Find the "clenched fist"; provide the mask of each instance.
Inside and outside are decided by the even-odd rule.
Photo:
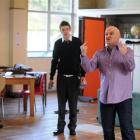
[[[81,51],[81,55],[84,56],[86,56],[87,52],[87,47],[86,43],[82,44],[80,47]]]
[[[127,45],[121,40],[119,40],[118,46],[119,48],[119,50],[123,56],[124,55],[127,53]]]

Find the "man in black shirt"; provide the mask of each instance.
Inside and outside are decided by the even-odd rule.
[[[0,128],[3,128],[3,123],[2,125],[0,121]]]
[[[83,70],[80,65],[80,56],[81,50],[80,52],[80,47],[83,43],[78,38],[71,36],[70,31],[71,33],[71,28],[70,24],[66,21],[62,21],[59,27],[62,34],[62,38],[58,39],[55,43],[53,52],[53,56],[51,64],[51,68],[49,85],[51,85],[55,82],[52,81],[55,74],[57,68],[58,72],[57,77],[57,87],[58,107],[58,118],[57,131],[53,132],[54,135],[58,135],[64,132],[64,128],[66,123],[65,120],[65,113],[66,103],[68,100],[69,110],[69,117],[70,123],[69,121],[68,127],[70,131],[70,135],[76,135],[75,128],[76,128],[77,116],[77,104],[79,91],[79,87],[80,81],[83,81],[84,79],[85,72]]]

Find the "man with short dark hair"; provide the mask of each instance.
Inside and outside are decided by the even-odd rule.
[[[76,135],[75,128],[76,130],[77,114],[77,105],[79,90],[80,78],[82,82],[83,79],[84,81],[84,76],[85,72],[81,69],[80,62],[80,53],[81,53],[80,49],[81,43],[82,45],[81,40],[71,35],[71,28],[70,24],[66,21],[62,21],[59,26],[61,34],[62,34],[62,38],[58,39],[55,43],[53,52],[53,56],[51,64],[50,80],[49,85],[51,85],[55,82],[52,81],[55,74],[57,68],[58,69],[57,82],[57,87],[58,107],[58,118],[57,131],[52,133],[55,135],[58,135],[63,133],[66,122],[65,121],[65,113],[66,103],[68,100],[69,110],[69,117],[70,123],[69,121],[68,127],[70,131],[70,135]]]

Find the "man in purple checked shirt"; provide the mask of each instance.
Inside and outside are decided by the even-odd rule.
[[[104,140],[115,140],[114,128],[115,124],[115,117],[117,112],[119,118],[122,137],[122,140],[135,140],[135,135],[133,130],[132,117],[132,88],[131,73],[134,69],[135,67],[134,56],[134,51],[129,48],[127,48],[126,44],[121,41],[120,40],[120,32],[118,28],[114,26],[110,26],[106,28],[105,34],[105,38],[107,47],[103,48],[103,49],[96,52],[93,57],[89,60],[87,56],[86,55],[87,51],[87,47],[85,42],[81,47],[81,64],[83,68],[86,72],[90,72],[93,71],[98,68],[100,72],[100,103],[101,119],[103,130],[104,136]]]

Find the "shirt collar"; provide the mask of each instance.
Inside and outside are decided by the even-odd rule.
[[[117,49],[119,49],[117,45],[116,47],[113,47],[112,50],[115,49],[119,50]],[[105,47],[106,51],[108,51],[108,46]]]
[[[72,41],[72,36],[71,34],[68,40],[68,41]],[[62,42],[64,42],[65,41],[63,37],[62,38]]]

